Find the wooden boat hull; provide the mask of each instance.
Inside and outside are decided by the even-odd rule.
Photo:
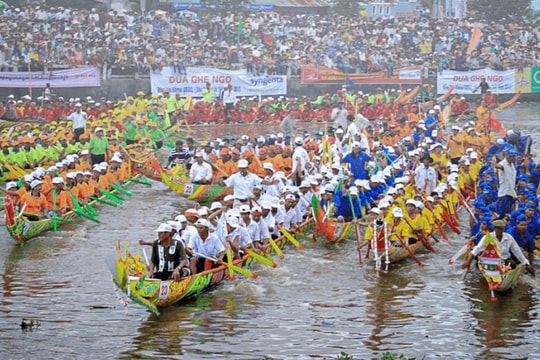
[[[117,243],[116,254],[116,259],[108,259],[107,264],[112,274],[115,285],[134,302],[145,307],[154,314],[159,315],[160,309],[186,300],[224,281],[229,278],[229,269],[224,265],[178,280],[163,281],[158,279],[146,279],[141,271],[135,269],[146,269],[140,257],[134,257],[128,254],[122,254],[119,243]],[[233,262],[237,267],[248,267],[254,259],[247,254],[243,259],[238,259]],[[286,236],[280,236],[274,242],[281,250],[287,244],[288,240]],[[310,218],[300,225],[301,232],[309,231],[314,223]],[[275,252],[274,248],[269,244],[266,249],[267,254]]]
[[[15,216],[12,202],[5,205],[12,207],[7,211],[4,214],[6,224],[6,228],[11,237],[21,244],[25,243],[29,240],[38,236],[47,231],[53,230],[67,221],[69,221],[79,216],[76,211],[72,210],[67,212],[56,219],[48,218],[36,221],[30,221],[23,215]],[[96,199],[88,203],[88,205],[93,206],[99,203]],[[127,181],[126,184],[137,181],[137,175],[134,178]],[[99,198],[105,200],[108,198],[104,195]],[[112,190],[111,193],[117,193],[117,190]]]
[[[347,238],[353,237],[355,235],[354,224],[353,222],[345,222],[341,223],[331,220],[326,220],[322,223],[317,224],[317,228],[316,233],[317,235],[321,234],[323,238],[329,242],[333,243],[337,243],[341,242]],[[321,229],[325,229],[322,232]]]
[[[225,197],[225,196],[233,193],[233,188],[217,185],[200,185],[186,182],[183,180],[171,177],[169,173],[165,170],[157,160],[153,160],[153,168],[159,173],[163,182],[179,195],[187,199],[199,202],[210,202],[219,200]]]
[[[506,271],[500,275],[503,279],[499,282],[493,281],[493,277],[487,274],[483,265],[479,259],[478,263],[478,267],[480,271],[484,277],[488,285],[488,289],[491,291],[494,291],[498,293],[503,293],[508,291],[512,289],[517,283],[520,277],[524,270],[523,264],[519,264],[515,269],[511,269]]]
[[[388,251],[389,263],[396,263],[401,261],[411,256],[410,252],[404,247],[400,247],[391,245]],[[419,241],[409,246],[409,250],[413,253],[417,253],[419,250],[424,248],[423,243]]]

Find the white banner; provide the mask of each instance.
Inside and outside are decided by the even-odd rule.
[[[40,71],[34,72],[0,72],[0,87],[5,88],[45,88],[48,82],[52,88],[87,87],[100,87],[100,74],[98,68],[92,67],[83,67],[64,70],[56,70],[52,72],[52,77],[49,72],[44,73]]]
[[[497,94],[511,94],[515,93],[515,70],[501,71],[496,71],[489,68],[465,72],[444,70],[437,78],[437,90],[438,94],[445,94],[451,86],[455,86],[454,93],[462,95],[463,94],[467,94],[480,93],[479,84],[484,76],[490,88],[491,92]]]
[[[186,75],[173,72],[173,67],[164,67],[159,74],[151,73],[151,90],[153,94],[161,93],[165,88],[169,89],[170,93],[180,92],[182,96],[190,94],[194,97],[202,97],[202,91],[208,81],[219,96],[225,85],[229,84],[233,84],[233,90],[237,96],[252,96],[285,95],[287,92],[287,77],[274,75],[253,76],[245,70],[225,70],[213,68],[209,68],[195,67],[186,69]]]

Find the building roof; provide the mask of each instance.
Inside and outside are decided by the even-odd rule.
[[[251,4],[272,5],[275,7],[329,7],[328,1],[323,0],[254,0]]]

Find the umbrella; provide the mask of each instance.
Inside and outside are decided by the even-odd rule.
[[[194,12],[189,10],[183,10],[175,13],[175,17],[182,19],[182,18],[186,17],[186,16],[191,18],[193,20],[199,20],[199,19],[198,15]]]

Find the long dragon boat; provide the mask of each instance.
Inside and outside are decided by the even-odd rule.
[[[256,274],[246,269],[252,262],[258,260],[247,254],[243,258],[232,261],[234,269],[225,264],[181,279],[177,281],[173,280],[164,281],[145,277],[146,267],[140,255],[131,255],[126,245],[125,251],[121,251],[120,242],[116,243],[116,258],[108,258],[106,262],[112,274],[114,284],[134,302],[145,307],[154,314],[159,315],[162,308],[185,301],[231,278],[233,271],[249,277],[256,278]],[[289,241],[297,247],[302,248],[290,233],[282,230],[284,234],[267,245],[266,250],[267,254],[274,253],[283,257],[281,250]],[[313,224],[312,218],[301,224],[298,231],[305,233],[311,229]]]
[[[17,215],[14,204],[10,197],[5,197],[4,212],[5,222],[6,228],[11,237],[19,243],[24,244],[29,240],[36,237],[45,232],[55,230],[63,224],[72,222],[70,221],[77,217],[84,217],[97,222],[93,215],[89,210],[89,207],[94,209],[95,205],[106,202],[111,203],[107,199],[112,196],[119,203],[119,189],[113,189],[106,195],[104,194],[80,208],[75,208],[59,216],[55,216],[41,219],[36,221],[30,221],[22,212]],[[132,182],[143,182],[138,175],[126,181],[126,185]]]
[[[518,280],[523,272],[524,268],[524,264],[519,264],[513,269],[503,263],[500,257],[500,250],[497,243],[489,233],[487,233],[484,240],[487,244],[484,251],[476,258],[478,259],[477,266],[487,283],[489,291],[491,292],[491,301],[496,301],[497,299],[494,292],[501,293],[509,291],[516,285]]]
[[[181,196],[187,199],[199,202],[210,202],[219,200],[225,197],[225,196],[233,193],[233,188],[219,185],[208,185],[196,184],[171,176],[162,166],[157,159],[154,159],[152,163],[153,167],[160,175],[163,182],[164,183],[175,192]]]

